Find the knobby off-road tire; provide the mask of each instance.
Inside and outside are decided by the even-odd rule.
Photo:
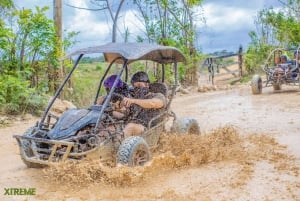
[[[45,167],[44,165],[36,163],[33,163],[25,160],[25,157],[23,152],[23,150],[28,157],[34,156],[33,152],[28,141],[21,141],[21,145],[20,150],[20,154],[21,158],[25,165],[29,168],[41,168]],[[31,136],[32,132],[34,131],[34,127],[30,127],[23,135],[24,136]]]
[[[145,140],[142,137],[138,136],[131,136],[133,137],[129,137],[123,141],[118,150],[117,157],[117,162],[121,164],[131,166],[129,167],[138,166],[142,166],[147,162],[150,160],[150,154],[149,147]]]
[[[262,92],[262,80],[260,76],[258,75],[254,75],[251,81],[251,84],[252,94],[261,94]]]
[[[191,118],[179,118],[174,121],[172,126],[171,128],[171,132],[173,133],[182,135],[183,134],[194,134],[199,135],[201,134],[199,125],[197,121],[195,119]]]

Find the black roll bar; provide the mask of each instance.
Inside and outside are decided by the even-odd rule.
[[[60,86],[56,92],[54,96],[48,105],[44,113],[43,114],[43,115],[40,122],[39,123],[38,127],[40,128],[38,129],[42,129],[42,127],[44,124],[44,122],[49,111],[55,101],[60,94],[63,88],[67,82],[70,78],[72,74],[76,68],[83,55],[84,54],[80,54],[77,59],[75,63],[72,68],[68,74],[65,78],[63,82]]]

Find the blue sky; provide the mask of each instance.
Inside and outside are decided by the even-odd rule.
[[[254,19],[258,11],[264,8],[275,7],[281,6],[278,0],[232,0],[228,1],[222,0],[204,0],[202,7],[197,8],[197,13],[202,13],[206,21],[205,25],[201,20],[195,20],[198,33],[198,39],[196,45],[205,53],[210,53],[216,51],[227,50],[236,52],[241,44],[245,49],[250,41],[248,34],[250,30],[255,30]],[[96,12],[89,11],[71,8],[65,4],[71,4],[75,6],[88,7],[88,0],[63,0],[63,28],[69,31],[80,31],[76,39],[80,42],[71,49],[104,44],[111,41],[111,29],[108,23],[110,20],[108,14],[100,11]],[[124,10],[121,14],[122,17],[119,21],[120,30],[124,30],[123,27],[128,27],[130,32],[130,40],[134,41],[137,35],[142,31],[140,22],[135,18],[136,14],[129,4],[125,3]],[[36,6],[48,6],[51,8],[47,14],[51,19],[53,16],[52,8],[53,4],[53,0],[15,0],[16,5],[20,8],[33,8]],[[123,41],[122,35],[119,31],[118,41]]]

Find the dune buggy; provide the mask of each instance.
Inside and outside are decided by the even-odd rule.
[[[45,110],[39,122],[34,126],[29,129],[22,135],[14,135],[18,143],[20,151],[21,158],[28,167],[40,167],[61,161],[72,160],[80,160],[88,158],[99,159],[105,164],[114,164],[119,163],[131,166],[143,165],[150,160],[150,150],[157,146],[160,135],[166,128],[165,126],[167,121],[173,121],[173,130],[181,133],[185,132],[196,133],[200,132],[198,124],[196,120],[191,118],[176,118],[176,115],[170,109],[170,105],[175,94],[178,83],[178,75],[177,62],[185,62],[185,57],[178,49],[171,47],[138,43],[110,43],[105,45],[81,49],[70,54],[66,58],[77,57],[73,66]],[[161,80],[155,82],[150,85],[150,91],[164,94],[167,98],[168,102],[164,112],[155,117],[148,122],[148,127],[142,135],[124,138],[123,128],[127,120],[121,119],[115,119],[112,114],[113,109],[112,104],[112,98],[115,94],[117,78],[102,105],[97,105],[97,101],[104,81],[107,76],[116,70],[114,66],[120,63],[117,75],[118,80],[121,77],[127,81],[128,73],[131,63],[144,60],[153,61],[161,66]],[[110,63],[101,77],[93,104],[87,108],[66,110],[61,116],[57,116],[51,113],[51,108],[80,62],[85,54],[102,53],[106,62]],[[173,67],[174,81],[169,90],[164,82],[165,80],[165,67]],[[158,120],[160,122],[154,125],[153,122]]]
[[[262,70],[265,72],[266,76],[265,87],[272,86],[274,90],[281,90],[283,84],[292,85],[300,85],[300,67],[299,63],[300,53],[300,46],[295,50],[289,50],[282,48],[277,48],[271,51],[269,55],[266,60],[265,64],[262,66]],[[262,94],[263,82],[261,76],[256,74],[252,77],[251,84],[252,94]],[[289,59],[288,55],[292,55],[295,59]],[[284,63],[279,59],[284,58]]]

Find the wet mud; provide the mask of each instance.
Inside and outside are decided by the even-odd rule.
[[[161,136],[159,145],[152,153],[152,160],[143,167],[130,168],[125,166],[107,167],[96,161],[69,162],[42,169],[28,169],[21,161],[17,144],[12,138],[12,134],[20,134],[33,124],[34,120],[19,122],[4,128],[0,128],[0,157],[1,163],[0,188],[3,192],[0,198],[2,200],[137,200],[162,200],[169,201],[198,200],[202,201],[223,200],[300,200],[300,151],[298,145],[300,141],[300,91],[295,87],[279,93],[266,89],[261,96],[251,96],[249,86],[241,86],[235,88],[204,93],[192,93],[188,95],[177,96],[173,103],[172,107],[178,116],[196,118],[201,128],[201,135],[177,135],[170,133],[166,133]],[[36,196],[4,196],[4,188],[36,188]]]

